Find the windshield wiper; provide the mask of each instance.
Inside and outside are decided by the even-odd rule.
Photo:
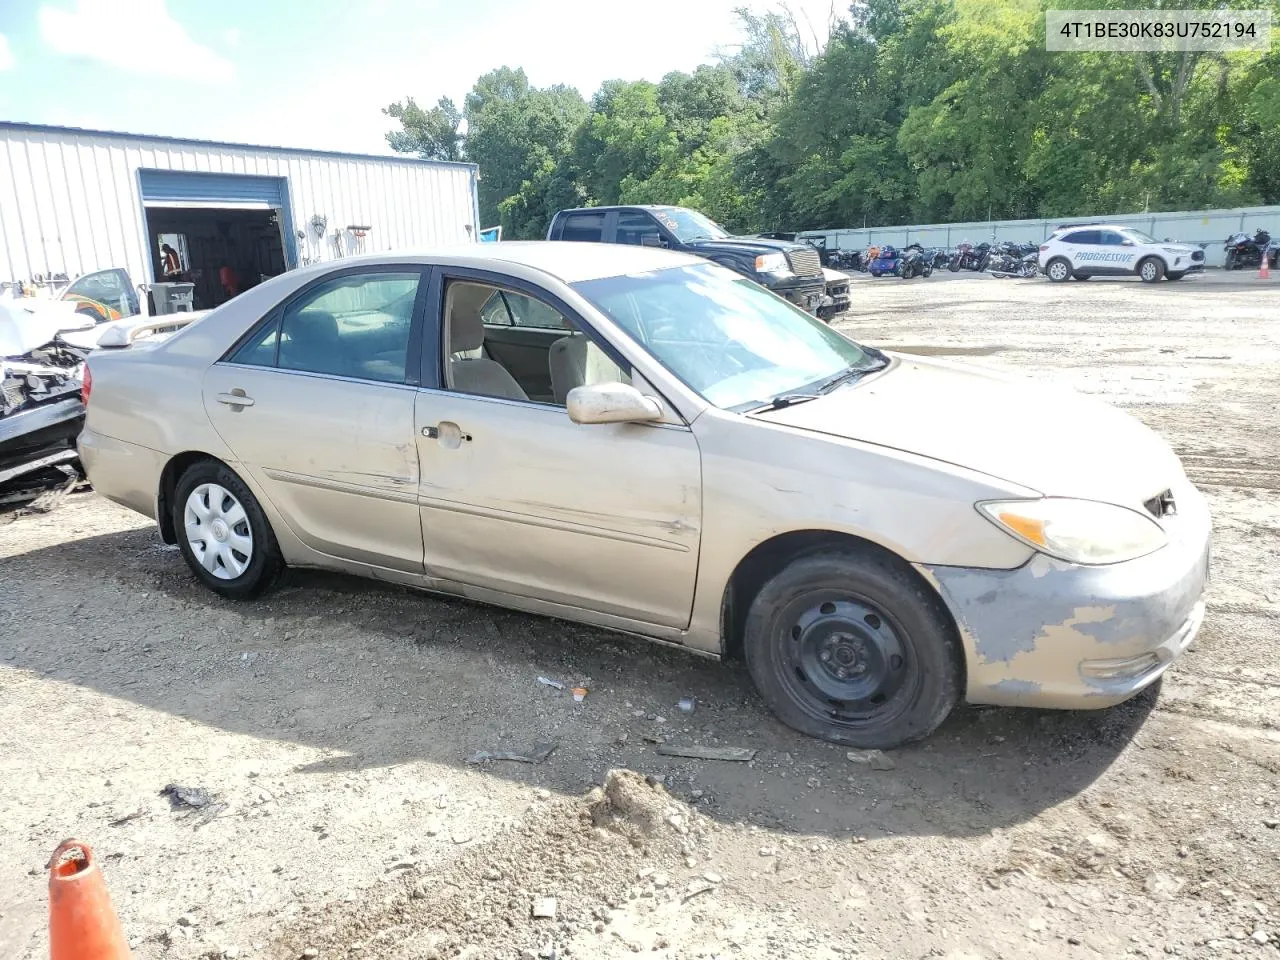
[[[782,393],[745,411],[748,414],[770,409],[780,409],[795,404],[812,400],[820,399],[820,395],[816,393]]]
[[[817,392],[821,395],[825,395],[844,383],[857,379],[869,373],[882,369],[888,363],[888,359],[882,352],[868,349],[868,354],[875,362],[869,365],[855,366],[851,365],[841,372],[819,383],[816,388]]]

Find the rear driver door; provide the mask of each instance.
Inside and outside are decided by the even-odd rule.
[[[423,572],[423,550],[418,505],[419,470],[414,434],[414,406],[421,370],[420,353],[422,318],[429,270],[417,264],[340,269],[307,286],[267,316],[223,358],[208,369],[203,382],[204,406],[212,423],[237,460],[301,542],[320,553],[349,561],[415,573]]]

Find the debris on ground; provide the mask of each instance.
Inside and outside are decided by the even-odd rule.
[[[506,751],[478,751],[467,757],[466,762],[470,764],[477,764],[498,761],[511,761],[530,764],[542,764],[558,746],[556,742],[534,744],[531,750],[525,753]]]
[[[191,787],[170,783],[160,791],[160,795],[168,797],[173,808],[177,809],[186,808],[198,810],[207,808],[215,802],[214,795],[204,788],[200,787]]]
[[[660,783],[654,782],[638,773],[624,769],[609,770],[602,786],[594,789],[587,795],[587,808],[595,826],[611,828],[626,835],[637,830],[642,836],[653,836],[661,832],[666,822],[666,812],[671,805],[671,797]]]
[[[740,747],[723,747],[696,745],[682,745],[662,743],[657,746],[657,753],[662,756],[679,757],[707,760],[716,760],[746,762],[753,760],[757,753],[757,749]]]
[[[557,900],[553,897],[542,897],[534,900],[532,905],[531,912],[531,917],[542,919],[554,919],[557,912]]]
[[[694,698],[690,697],[686,697],[677,702],[677,706],[680,711],[687,714],[689,713],[693,713],[696,707],[696,702]]]
[[[896,761],[889,755],[877,749],[848,751],[846,755],[848,760],[856,764],[865,765],[876,771],[888,771],[896,768]]]
[[[553,688],[557,690],[564,690],[566,686],[562,682],[543,676],[537,676],[537,682],[539,683]]]
[[[574,701],[580,703],[584,701],[588,695],[589,692],[587,688],[583,687],[575,687],[572,691]]]

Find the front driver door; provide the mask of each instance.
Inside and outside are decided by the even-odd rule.
[[[439,386],[418,392],[415,417],[422,478],[419,497],[427,574],[499,591],[664,626],[686,627],[690,618],[702,524],[700,452],[692,432],[682,423],[587,425],[573,424],[562,404],[521,399],[508,388],[502,396],[453,390],[449,362],[439,370]],[[490,274],[458,270],[446,284],[481,283],[534,297],[561,318],[567,336],[585,336],[582,322],[543,290]],[[480,297],[451,298],[448,285],[436,294],[430,316],[441,317],[442,355],[448,358],[450,333],[470,321],[455,314]],[[619,379],[618,365],[601,351],[585,367],[598,379]],[[498,382],[503,377],[488,375],[471,381]]]

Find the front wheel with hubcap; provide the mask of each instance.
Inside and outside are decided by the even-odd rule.
[[[1055,258],[1046,265],[1045,272],[1051,281],[1056,282],[1061,282],[1065,281],[1072,276],[1072,272],[1069,262],[1063,258]]]
[[[783,722],[807,735],[864,748],[891,748],[929,735],[945,718],[960,698],[963,672],[959,646],[945,608],[918,576],[899,561],[870,550],[833,550],[805,555],[791,562],[763,586],[749,609],[743,643],[747,665],[757,689]]]
[[[1138,275],[1143,282],[1148,283],[1153,283],[1162,279],[1165,272],[1164,262],[1156,257],[1148,257],[1141,262],[1138,267]]]
[[[172,503],[173,521],[180,550],[191,569],[205,586],[226,597],[237,599],[249,598],[261,592],[275,580],[283,565],[273,533],[260,506],[246,485],[230,468],[214,461],[203,461],[192,466],[183,473],[176,486]]]

